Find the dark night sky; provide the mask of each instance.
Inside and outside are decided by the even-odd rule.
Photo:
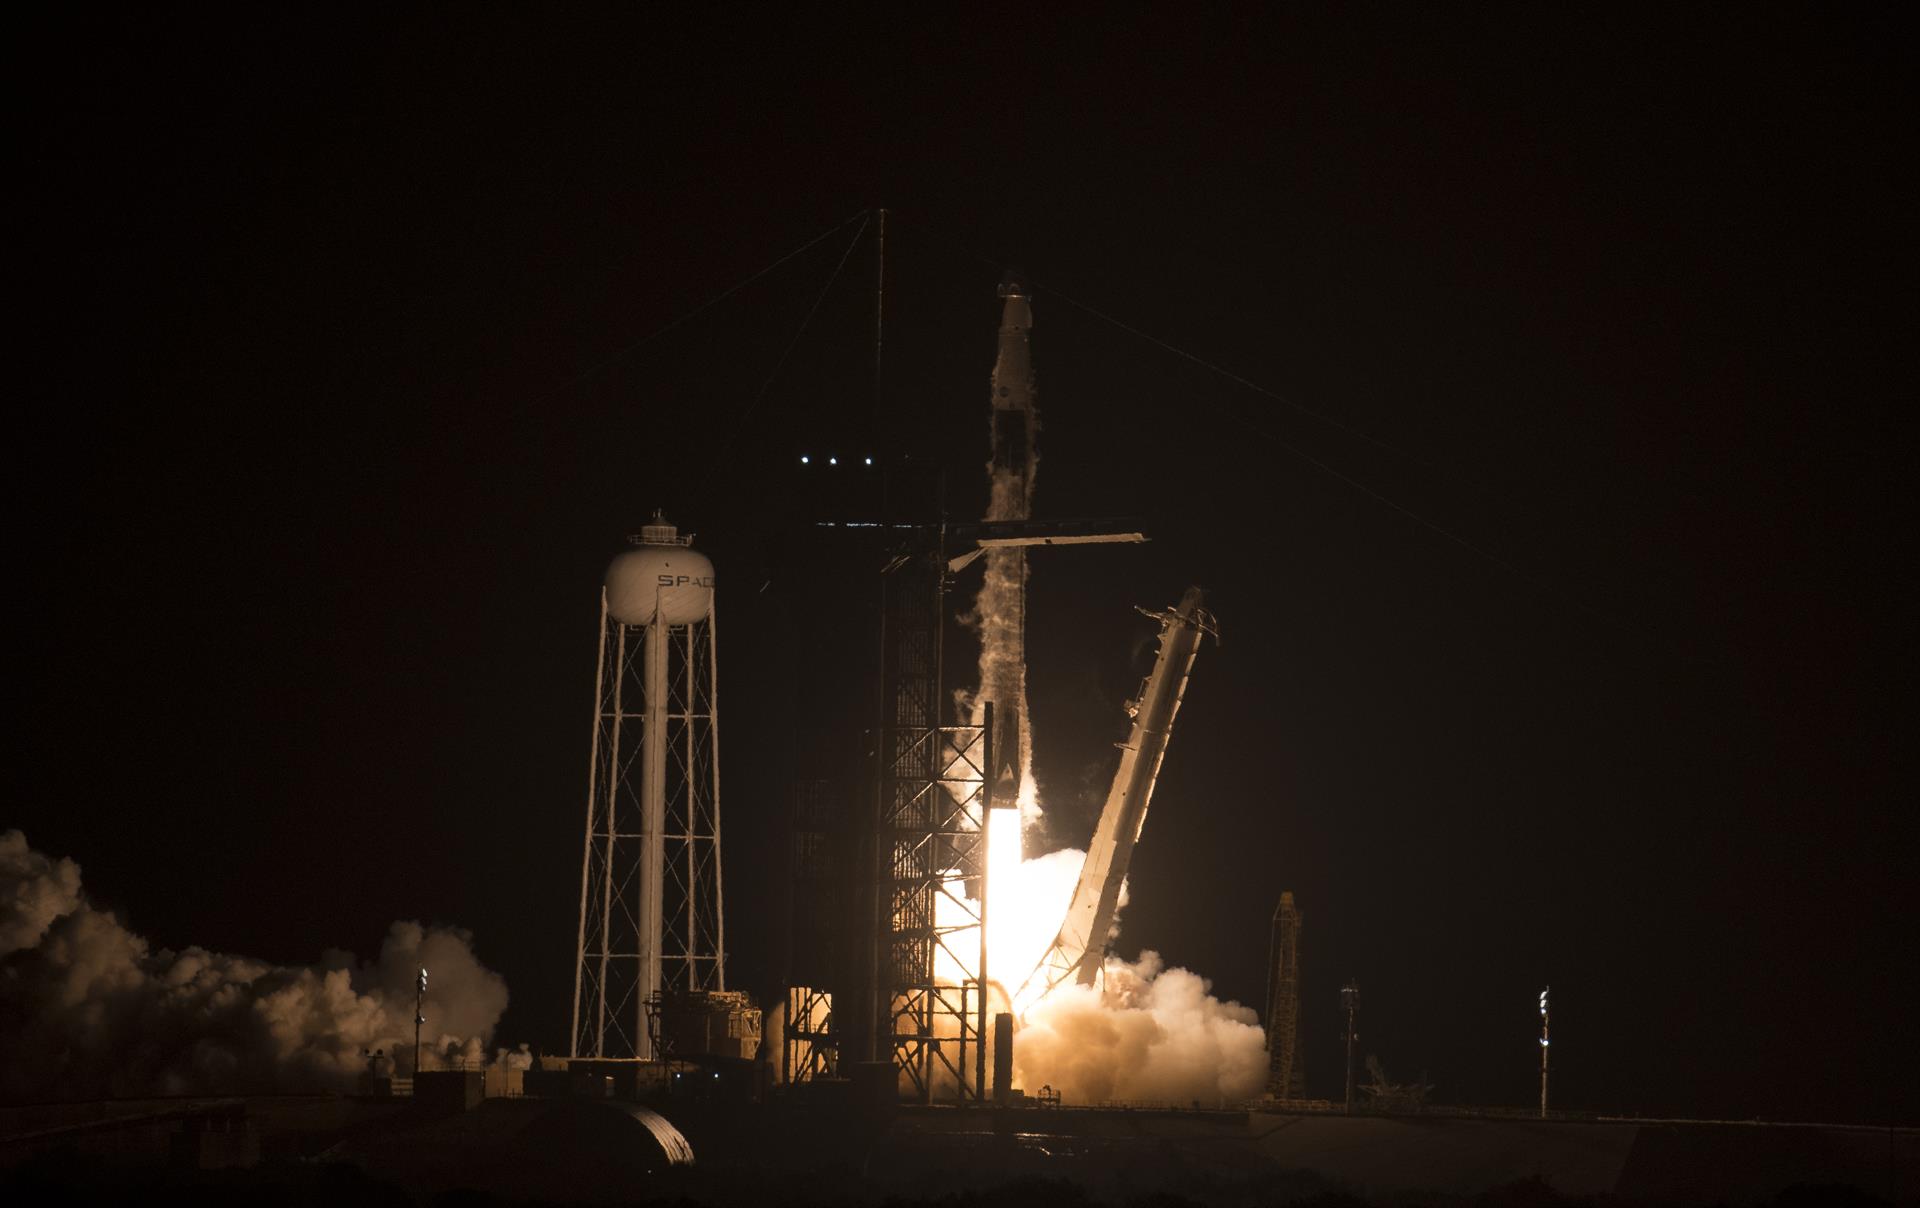
[[[1,822],[83,865],[90,890],[151,939],[306,962],[330,945],[370,951],[397,916],[462,923],[514,991],[505,1038],[562,1046],[570,981],[597,579],[622,536],[663,503],[719,563],[734,977],[766,988],[790,690],[776,673],[790,593],[844,589],[783,573],[759,592],[769,535],[794,501],[793,450],[867,431],[866,243],[755,411],[746,414],[855,227],[656,340],[638,340],[865,207],[891,206],[889,396],[900,417],[949,459],[961,508],[977,507],[1000,264],[1035,278],[1045,514],[1147,516],[1154,545],[1036,556],[1032,679],[1041,781],[1064,839],[1090,828],[1150,628],[1130,611],[1208,584],[1227,640],[1202,654],[1136,863],[1121,950],[1152,947],[1257,1006],[1273,899],[1292,887],[1305,907],[1310,1090],[1336,1091],[1339,981],[1364,987],[1363,1047],[1449,1102],[1524,1103],[1535,1087],[1534,992],[1555,985],[1556,1101],[1605,1110],[1913,1121],[1912,820],[1892,788],[1910,737],[1911,602],[1899,575],[1910,305],[1896,293],[1909,41],[1889,20],[1754,6],[1613,13],[1418,6],[1264,24],[1164,8],[1059,18],[719,14],[697,27],[530,8],[370,15],[85,14],[20,36],[24,387],[14,397],[15,789]],[[1264,386],[1257,394],[1118,328],[1094,309]]]

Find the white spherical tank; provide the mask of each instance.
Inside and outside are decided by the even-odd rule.
[[[614,558],[604,578],[608,616],[626,625],[645,626],[659,621],[674,626],[704,620],[712,612],[714,569],[707,557],[691,549],[673,526],[664,522],[656,512],[654,523],[643,527],[632,548]]]

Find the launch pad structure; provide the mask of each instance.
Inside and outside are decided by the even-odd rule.
[[[984,520],[953,522],[937,489],[930,508],[902,504],[934,463],[883,456],[881,512],[829,526],[859,530],[878,576],[878,646],[865,674],[842,683],[867,683],[860,747],[836,756],[829,741],[795,764],[789,918],[777,1052],[787,1082],[851,1078],[920,1103],[987,1104],[991,1014],[1018,1010],[1017,991],[1042,974],[1025,969],[989,970],[988,830],[994,805],[1017,806],[1030,788],[1024,634],[1027,549],[1034,546],[1145,541],[1134,521],[1033,521],[1030,506],[1036,457],[1028,291],[1011,279],[1003,283],[999,352],[992,377],[990,503]],[[571,1058],[599,1062],[661,1062],[692,1044],[705,1056],[750,1060],[761,1029],[725,989],[712,566],[657,515],[608,571],[603,597],[576,958]],[[1164,614],[1156,668],[1129,709],[1135,719],[1079,886],[1048,962],[1041,993],[1068,977],[1090,985],[1101,969],[1118,896],[1201,635],[1215,630],[1196,587]],[[998,590],[1003,604],[983,626],[980,688],[963,703],[947,685],[945,643],[952,581],[975,560],[985,560],[982,599]]]
[[[919,1102],[929,1103],[945,1085],[959,1102],[985,1102],[987,1095],[986,827],[990,805],[991,728],[942,723],[944,631],[948,577],[945,526],[935,526],[891,562],[883,575],[881,711],[876,773],[881,1001],[885,1055],[905,1082],[904,1091]],[[961,950],[968,934],[975,940],[970,950]]]
[[[818,894],[831,880],[833,834],[858,851],[841,881],[861,879],[865,903],[854,910],[854,970],[806,960],[795,940],[824,938],[819,909],[795,906],[790,919],[781,1060],[783,1077],[796,1082],[852,1073],[856,1065],[891,1066],[903,1097],[922,1103],[988,1101],[989,1009],[1018,1010],[1016,993],[1034,970],[989,970],[987,828],[993,807],[1020,805],[1030,769],[1025,712],[1026,551],[1033,546],[1145,541],[1134,521],[1033,521],[1030,514],[1037,432],[1029,339],[1033,316],[1025,288],[1011,278],[1000,286],[1002,317],[990,399],[989,506],[982,522],[953,522],[944,511],[944,487],[933,491],[933,515],[828,525],[891,536],[879,581],[878,701],[863,773],[816,776],[802,771],[795,784],[789,875]],[[1076,905],[1084,906],[1065,972],[1098,971],[1127,866],[1201,634],[1215,630],[1194,588],[1175,610],[1147,614],[1162,621],[1161,654],[1132,711],[1135,719]],[[969,719],[952,718],[944,651],[952,577],[983,559],[981,679]],[[852,792],[857,779],[872,796],[866,827],[835,828],[832,798]],[[796,974],[807,964],[839,984],[837,995]],[[911,460],[886,458],[888,472],[911,472]],[[850,845],[847,829],[866,829],[868,839]]]
[[[1019,768],[998,755],[996,739],[1010,729],[998,720],[999,701],[984,700],[979,725],[945,722],[944,636],[950,575],[982,552],[1068,542],[1135,542],[1145,539],[1131,522],[988,521],[976,524],[933,524],[915,531],[882,573],[882,715],[877,754],[879,984],[871,997],[885,1029],[874,1037],[873,1060],[892,1060],[910,1097],[926,1104],[950,1092],[955,1102],[987,1102],[988,994],[996,975],[988,966],[987,822],[1001,785],[1015,783]],[[1075,950],[1093,970],[1104,960],[1105,936],[1201,634],[1214,630],[1196,587],[1175,611],[1152,615],[1163,622],[1161,653],[1142,693],[1094,849],[1108,854],[1084,880],[1094,916],[1106,919],[1097,945],[1083,943]],[[1013,1010],[1022,970],[1007,970],[1001,1006]],[[960,951],[954,940],[971,932],[978,950]],[[1124,832],[1124,841],[1101,844],[1102,836]]]
[[[906,1098],[920,1102],[987,1102],[990,1004],[1004,1010],[1020,970],[988,971],[985,947],[987,902],[986,825],[1015,767],[1000,757],[997,736],[1007,733],[998,701],[984,700],[977,722],[957,721],[945,671],[945,636],[953,576],[987,553],[1047,545],[1144,542],[1137,521],[1107,520],[897,523],[878,527],[894,535],[878,575],[880,628],[877,713],[863,770],[832,763],[795,780],[788,872],[795,889],[789,928],[782,1075],[791,1083],[848,1075],[856,1063],[892,1063]],[[855,884],[865,901],[851,904],[857,938],[840,963],[810,959],[802,949],[834,943],[834,919],[849,907],[834,891]],[[864,793],[871,804],[862,822],[841,804]],[[817,982],[825,977],[839,982],[837,995]]]
[[[1130,860],[1143,827],[1157,777],[1202,637],[1217,632],[1216,621],[1202,606],[1204,592],[1191,586],[1175,609],[1157,613],[1139,610],[1162,624],[1155,666],[1128,708],[1134,720],[1070,902],[1056,938],[1021,987],[1015,1001],[1031,1001],[1069,981],[1092,986],[1101,973]]]

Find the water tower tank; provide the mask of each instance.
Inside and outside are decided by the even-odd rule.
[[[605,577],[608,616],[625,625],[644,626],[660,621],[670,625],[684,625],[704,619],[710,615],[715,572],[709,559],[689,547],[690,538],[684,538],[656,512],[653,522],[631,539],[634,547],[613,558]]]

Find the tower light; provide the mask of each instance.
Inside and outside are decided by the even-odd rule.
[[[414,1072],[416,1080],[422,1068],[421,1029],[425,1021],[423,1007],[424,997],[428,984],[428,970],[423,965],[419,971],[416,984],[416,1008],[415,1021]],[[417,1082],[414,1093],[418,1093]]]
[[[1352,1113],[1354,1082],[1354,1055],[1357,1038],[1356,1024],[1359,990],[1356,982],[1348,981],[1340,991],[1342,1007],[1347,1016],[1346,1047],[1345,1109],[1348,1114]]]
[[[1548,1112],[1548,1081],[1550,1036],[1549,1031],[1549,998],[1550,988],[1544,988],[1539,993],[1538,1002],[1541,1024],[1541,1031],[1539,1039],[1541,1065],[1540,1070],[1540,1116],[1544,1119]]]

